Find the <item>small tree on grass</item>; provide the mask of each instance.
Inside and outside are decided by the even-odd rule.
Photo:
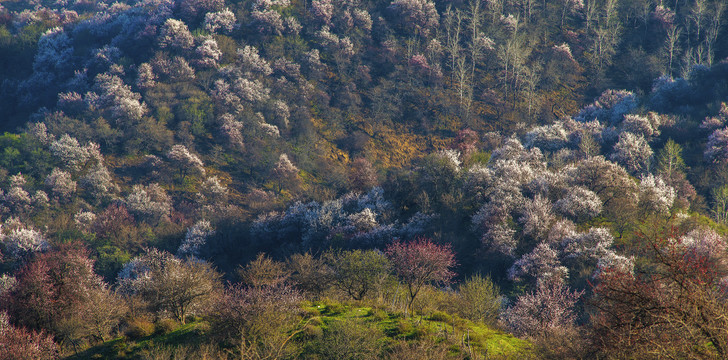
[[[118,276],[119,289],[121,293],[130,296],[135,295],[139,296],[148,304],[150,309],[159,313],[168,313],[184,325],[186,316],[190,314],[198,314],[208,309],[208,305],[220,287],[220,276],[209,263],[198,261],[193,259],[183,260],[176,258],[172,254],[154,249],[150,249],[144,254],[127,263]]]
[[[327,259],[334,273],[335,284],[355,300],[361,300],[371,290],[376,287],[380,280],[388,275],[390,264],[385,255],[378,251],[374,250],[354,250],[350,251],[333,252],[326,255]]]
[[[277,287],[282,285],[287,282],[291,272],[286,268],[285,264],[274,260],[268,257],[264,253],[259,253],[256,258],[245,266],[238,269],[238,273],[242,279],[245,285],[258,288],[261,287]]]
[[[465,318],[475,321],[481,321],[488,324],[495,323],[499,315],[501,308],[501,299],[499,287],[491,280],[490,276],[483,276],[476,274],[459,285],[458,292],[459,296],[457,304],[458,312]]]
[[[297,288],[316,299],[320,298],[323,293],[329,288],[333,280],[333,271],[329,265],[321,258],[315,257],[309,253],[303,254],[295,254],[288,259],[287,263],[287,267],[291,273],[291,279]]]
[[[450,245],[438,245],[425,238],[420,238],[408,243],[398,242],[393,243],[386,249],[386,253],[389,258],[398,277],[404,282],[408,289],[409,299],[405,312],[410,309],[417,295],[424,285],[431,283],[437,283],[444,284],[449,283],[455,274],[450,268],[456,265],[454,256]]]
[[[211,316],[212,324],[212,335],[218,337],[223,343],[237,347],[241,359],[270,359],[293,358],[295,353],[295,346],[291,340],[305,328],[305,324],[301,325],[299,314],[300,293],[285,283],[280,283],[274,286],[250,287],[235,285],[227,289],[214,305]]]

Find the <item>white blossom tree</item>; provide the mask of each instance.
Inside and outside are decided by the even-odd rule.
[[[724,163],[728,162],[728,127],[716,130],[709,136],[704,153],[706,160],[716,163]]]
[[[166,20],[163,26],[158,40],[160,47],[181,50],[191,50],[194,44],[194,39],[186,24],[182,21],[170,18]]]
[[[575,306],[583,291],[579,292],[573,291],[560,281],[545,281],[538,284],[536,291],[525,294],[519,297],[514,305],[507,309],[504,317],[510,328],[517,334],[535,337],[548,337],[556,335],[575,335],[569,333],[575,329],[576,314]]]
[[[137,80],[136,84],[139,88],[144,89],[148,89],[153,88],[156,84],[157,76],[154,72],[153,67],[148,63],[143,63],[138,66],[137,71]]]
[[[171,80],[181,82],[185,81],[189,81],[195,78],[195,71],[189,64],[185,58],[181,56],[175,56],[170,62],[166,72]],[[213,51],[213,57],[214,55],[214,49],[208,48],[207,50]],[[207,61],[208,65],[210,59],[204,59],[201,61]],[[205,55],[212,55],[210,54],[202,54]]]
[[[244,125],[242,122],[238,121],[230,114],[223,114],[220,118],[220,122],[222,123],[220,127],[220,133],[234,149],[243,150],[245,147],[244,140],[242,132]]]
[[[583,233],[578,233],[568,237],[564,238],[561,244],[564,253],[566,257],[580,262],[591,261],[595,263],[600,259],[614,252],[615,251],[611,248],[614,242],[614,236],[610,233],[608,229],[600,227],[594,227]]]
[[[206,30],[212,33],[216,33],[219,29],[221,33],[226,34],[232,32],[236,25],[236,18],[233,12],[226,8],[222,11],[218,12],[210,12],[206,14],[204,19],[203,26]]]
[[[285,129],[289,128],[290,110],[288,106],[284,101],[280,100],[275,100],[273,104],[273,111],[276,121],[279,125]]]
[[[90,156],[88,148],[80,145],[77,139],[72,137],[65,133],[60,139],[53,141],[50,145],[50,151],[64,166],[72,171],[79,171],[84,164],[89,160]]]
[[[19,260],[33,252],[39,252],[48,250],[50,246],[43,234],[39,231],[31,228],[27,228],[23,225],[19,225],[5,231],[0,226],[0,245],[2,245],[3,254],[10,256],[12,259]]]
[[[658,119],[660,118],[655,116],[651,117],[632,114],[626,114],[622,123],[623,130],[643,137],[647,140],[660,135],[659,123],[653,123],[652,119]]]
[[[10,187],[6,193],[3,193],[0,189],[0,199],[2,199],[2,207],[0,207],[0,211],[9,211],[16,214],[21,214],[30,210],[32,202],[32,199],[29,193],[23,188],[26,182],[24,175],[21,173],[10,176]]]
[[[629,132],[625,132],[619,135],[619,140],[614,147],[614,151],[611,156],[611,159],[617,162],[631,172],[639,174],[648,171],[653,155],[653,151],[645,139],[642,135],[635,135]]]
[[[332,26],[332,19],[334,12],[334,3],[330,0],[312,0],[311,3],[310,11],[318,21],[328,26]]]
[[[649,174],[642,177],[639,188],[639,205],[642,210],[648,213],[669,214],[671,208],[676,197],[676,192],[672,187],[666,184],[663,178]]]
[[[131,191],[124,200],[124,203],[129,210],[143,220],[154,223],[168,216],[172,209],[171,200],[164,189],[155,183],[145,186],[137,184],[133,186]]]
[[[556,218],[552,210],[553,206],[547,197],[542,196],[539,194],[532,200],[526,201],[521,211],[522,216],[518,219],[523,227],[523,233],[537,239],[542,238],[548,231]]]
[[[575,186],[569,188],[565,197],[559,200],[554,204],[556,209],[562,214],[571,218],[577,221],[581,221],[588,220],[598,215],[602,210],[602,201],[596,193],[584,187],[579,186]]]
[[[95,198],[99,200],[113,196],[113,194],[119,191],[119,187],[114,182],[106,166],[102,163],[99,163],[94,166],[84,175],[79,179],[79,185],[91,194]]]
[[[429,0],[394,0],[389,6],[390,9],[399,15],[406,28],[413,34],[427,37],[439,24],[439,15],[435,6],[435,3]]]
[[[202,204],[213,206],[224,205],[227,201],[229,194],[229,189],[222,184],[217,176],[213,176],[208,178],[201,184],[199,193],[197,195],[198,201]]]
[[[269,99],[270,89],[266,88],[260,80],[252,80],[244,78],[238,78],[233,82],[232,86],[237,96],[246,101],[254,104],[266,102]]]
[[[209,237],[213,236],[215,232],[209,221],[205,220],[200,220],[188,229],[184,239],[180,245],[177,252],[177,256],[184,258],[187,257],[199,257],[201,256],[200,252],[205,245]]]
[[[728,103],[722,101],[721,106],[719,113],[715,116],[707,116],[703,121],[700,126],[701,129],[705,129],[713,131],[719,128],[724,128],[728,119]]]
[[[535,282],[536,284],[544,282],[564,282],[568,276],[568,269],[560,263],[559,253],[548,244],[541,242],[529,253],[524,255],[514,263],[508,271],[508,275],[509,279],[514,280],[527,279]]]
[[[90,92],[86,94],[85,99],[90,107],[102,110],[108,110],[109,114],[117,123],[126,125],[130,122],[139,121],[146,114],[148,110],[145,103],[141,101],[141,95],[132,91],[130,87],[124,83],[122,79],[116,75],[108,73],[102,73],[97,75],[94,81],[95,92]]]
[[[69,200],[72,194],[76,192],[77,183],[72,178],[70,173],[57,168],[54,168],[51,173],[45,178],[45,184],[50,190],[50,191],[60,199],[65,201]]]
[[[211,95],[216,102],[220,109],[228,112],[220,117],[224,120],[225,115],[230,115],[230,113],[237,114],[242,113],[244,109],[241,98],[233,92],[229,83],[223,79],[219,79],[214,82],[214,84]]]
[[[218,11],[222,9],[224,5],[224,0],[182,0],[178,2],[180,12],[185,19],[193,20],[203,14]]]
[[[283,189],[296,190],[300,185],[301,181],[298,174],[299,170],[290,160],[287,154],[283,153],[280,156],[278,161],[272,170],[271,175],[276,183],[277,192],[281,193]]]
[[[180,176],[183,182],[188,174],[192,173],[204,176],[205,172],[204,165],[198,156],[192,153],[184,145],[178,144],[175,145],[168,151],[167,156],[176,166],[178,168]]]
[[[219,49],[217,41],[211,37],[205,37],[201,44],[194,50],[198,58],[196,61],[196,64],[204,68],[217,68],[219,61],[222,55],[222,53]]]

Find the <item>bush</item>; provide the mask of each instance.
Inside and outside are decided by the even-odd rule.
[[[146,319],[142,318],[134,318],[129,321],[125,333],[127,337],[134,340],[139,339],[150,336],[154,333],[155,329],[155,325],[151,322]]]
[[[334,303],[330,304],[326,304],[324,309],[323,312],[328,315],[336,315],[341,313],[345,311],[346,310],[344,306],[342,304],[338,303]]]
[[[287,357],[296,352],[293,342],[288,341],[290,335],[300,330],[299,304],[301,300],[299,293],[290,286],[274,287],[253,287],[231,286],[223,297],[219,298],[212,315],[211,334],[218,337],[220,341],[228,346],[234,346],[242,352],[242,358],[271,358],[275,356]]]
[[[433,321],[446,322],[450,322],[452,318],[449,314],[440,311],[436,311],[429,316],[429,320]]]
[[[411,309],[413,315],[416,311],[422,314],[426,314],[438,311],[445,310],[451,299],[448,293],[431,286],[423,286],[418,297],[413,303]]]
[[[291,279],[299,289],[306,293],[311,295],[315,298],[319,298],[330,286],[333,279],[333,273],[330,267],[322,259],[313,257],[309,252],[305,254],[296,254],[288,258],[287,267],[292,274]]]
[[[493,283],[489,276],[474,275],[460,285],[459,290],[458,298],[455,302],[456,312],[463,317],[470,320],[482,322],[488,324],[494,324],[499,316],[501,307],[501,300],[498,286]]]
[[[353,320],[343,320],[333,322],[316,341],[310,343],[306,353],[313,355],[317,355],[317,358],[322,360],[331,359],[378,359],[379,349],[378,339],[382,336],[382,332],[374,328],[370,328],[358,323]]]
[[[415,329],[412,323],[406,319],[402,319],[400,320],[399,320],[395,329],[396,335],[402,335],[404,336],[409,334],[413,332]]]
[[[311,323],[308,323],[304,328],[302,333],[304,337],[309,339],[321,337],[323,334],[323,330],[322,328]]]
[[[384,310],[380,309],[373,309],[370,313],[370,314],[375,321],[382,321],[388,318],[388,315]]]
[[[161,319],[155,323],[155,334],[159,334],[162,335],[167,334],[173,331],[178,327],[178,323],[172,319]]]
[[[323,325],[323,322],[321,318],[317,316],[313,317],[308,320],[308,324],[312,326],[319,326]]]

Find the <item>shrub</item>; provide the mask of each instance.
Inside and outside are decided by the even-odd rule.
[[[443,322],[450,322],[452,318],[450,315],[441,311],[435,311],[429,316],[429,320]]]
[[[458,297],[455,303],[457,313],[470,320],[483,322],[487,324],[494,324],[499,316],[501,305],[501,299],[498,286],[494,284],[489,276],[476,275],[469,278],[463,283],[459,287]]]
[[[333,322],[318,340],[311,343],[307,352],[317,355],[317,358],[322,360],[333,359],[374,359],[378,358],[379,348],[377,341],[383,334],[377,329],[367,327],[352,320],[342,320]]]
[[[175,320],[171,319],[161,319],[154,324],[154,333],[156,334],[160,334],[162,335],[167,334],[173,331],[178,327],[178,323]]]
[[[155,329],[155,325],[147,319],[141,318],[134,318],[127,323],[127,327],[125,332],[124,332],[127,337],[134,340],[139,339],[150,336],[154,333]]]

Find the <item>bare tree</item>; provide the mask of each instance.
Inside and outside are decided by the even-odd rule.
[[[181,260],[166,252],[152,249],[145,254],[128,262],[119,274],[118,280],[120,292],[128,296],[135,295],[140,296],[148,305],[150,309],[160,314],[169,313],[177,320],[184,324],[188,314],[201,313],[220,287],[220,275],[214,270],[210,264],[195,259]]]
[[[673,25],[667,29],[667,36],[665,45],[665,49],[668,55],[668,62],[666,70],[666,75],[672,75],[673,71],[673,63],[676,52],[679,50],[678,48],[680,37],[683,31],[677,25]]]

